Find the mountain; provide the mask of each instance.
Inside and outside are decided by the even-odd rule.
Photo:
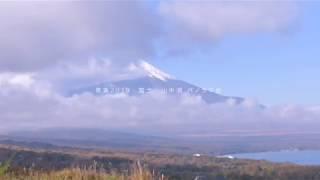
[[[30,130],[18,131],[10,132],[6,137],[0,138],[0,143],[10,144],[14,145],[15,143],[35,146],[46,145],[55,145],[67,147],[80,147],[91,148],[95,147],[104,148],[113,148],[130,149],[132,150],[137,148],[144,149],[142,148],[155,149],[160,145],[165,144],[174,144],[174,140],[164,137],[149,135],[115,131],[113,130],[83,128],[50,128],[46,129]]]
[[[181,80],[179,80],[168,74],[160,70],[148,63],[144,61],[140,61],[135,67],[143,72],[143,76],[138,78],[117,81],[105,82],[70,91],[68,94],[70,96],[77,94],[88,93],[88,92],[98,96],[109,94],[125,93],[131,96],[140,96],[153,90],[159,90],[170,95],[180,95],[186,93],[193,95],[201,96],[204,101],[208,103],[213,103],[224,102],[231,99],[236,103],[241,103],[244,99],[240,97],[234,97],[221,95]]]

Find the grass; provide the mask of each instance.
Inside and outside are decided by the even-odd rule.
[[[156,173],[151,173],[147,168],[142,166],[139,161],[130,169],[129,173],[117,173],[107,172],[103,169],[99,169],[95,163],[91,167],[87,168],[69,168],[57,171],[44,172],[44,171],[25,170],[22,172],[9,171],[11,159],[3,164],[0,168],[0,179],[3,180],[165,180],[164,175],[158,176],[154,174]]]
[[[6,161],[2,164],[0,166],[0,177],[3,177],[9,169],[10,167],[10,165],[15,155],[15,154],[16,153],[12,154],[12,156]]]
[[[144,153],[136,153],[113,151],[80,150],[76,149],[57,151],[40,150],[34,151],[30,149],[16,149],[0,148],[0,159],[9,159],[0,166],[1,171],[0,180],[83,180],[161,180],[170,179],[193,180],[197,177],[203,177],[209,179],[241,180],[246,179],[273,180],[298,180],[309,179],[320,180],[320,166],[300,166],[292,164],[285,164],[271,163],[264,161],[256,161],[236,159],[233,160],[221,158],[216,158],[208,156],[194,157],[190,155],[168,154]],[[12,153],[16,153],[15,158],[8,158]],[[166,174],[163,178],[161,173]],[[137,160],[141,160],[142,164]]]
[[[10,166],[10,163],[6,162],[0,166],[0,177],[4,176],[5,174],[8,170]]]

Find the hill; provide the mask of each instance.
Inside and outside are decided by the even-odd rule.
[[[130,174],[134,174],[132,170],[133,165],[138,164],[155,177],[161,177],[162,175],[167,179],[193,180],[197,178],[203,179],[222,180],[239,180],[243,179],[250,180],[268,180],[272,179],[287,180],[303,180],[320,179],[320,167],[312,166],[301,166],[290,164],[279,164],[263,161],[243,160],[237,159],[219,158],[207,156],[196,157],[192,155],[166,154],[143,152],[139,153],[135,152],[117,151],[107,150],[81,149],[77,148],[71,149],[60,147],[51,148],[51,150],[39,148],[27,148],[23,146],[2,144],[0,147],[0,160],[2,163],[10,159],[10,166],[6,172],[6,176],[21,175],[27,177],[31,174],[37,174],[41,176],[51,174],[52,176],[57,173],[65,172],[73,172],[70,178],[79,174],[86,174],[89,167],[97,167],[107,174],[117,174],[124,179],[129,178]],[[90,171],[94,172],[93,177],[102,175],[96,171]],[[145,180],[152,180],[152,176],[145,178]]]

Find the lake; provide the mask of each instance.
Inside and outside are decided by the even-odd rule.
[[[236,158],[248,159],[261,160],[265,160],[275,162],[286,162],[299,164],[304,165],[320,165],[320,150],[289,150],[291,151],[286,151],[268,152],[248,153],[234,154],[230,155]]]

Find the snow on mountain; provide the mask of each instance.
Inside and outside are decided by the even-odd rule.
[[[98,96],[103,95],[110,94],[125,93],[131,96],[140,96],[152,90],[160,90],[170,95],[176,95],[178,96],[184,93],[187,93],[194,96],[200,96],[205,102],[210,103],[226,102],[231,99],[237,104],[243,101],[243,98],[239,97],[235,97],[225,96],[202,88],[184,81],[173,78],[172,76],[162,71],[145,61],[139,61],[138,63],[134,63],[131,68],[137,71],[142,72],[144,76],[132,79],[127,79],[115,81],[109,81],[103,82],[96,84],[92,84],[82,88],[78,89],[74,89],[70,92],[66,93],[70,96],[77,94],[86,93],[91,93]],[[141,92],[142,89],[145,92]]]
[[[163,81],[167,81],[169,79],[173,79],[173,77],[166,73],[158,69],[149,63],[145,61],[140,61],[138,65],[138,67],[142,69],[146,74],[146,75],[150,77],[159,79]]]

